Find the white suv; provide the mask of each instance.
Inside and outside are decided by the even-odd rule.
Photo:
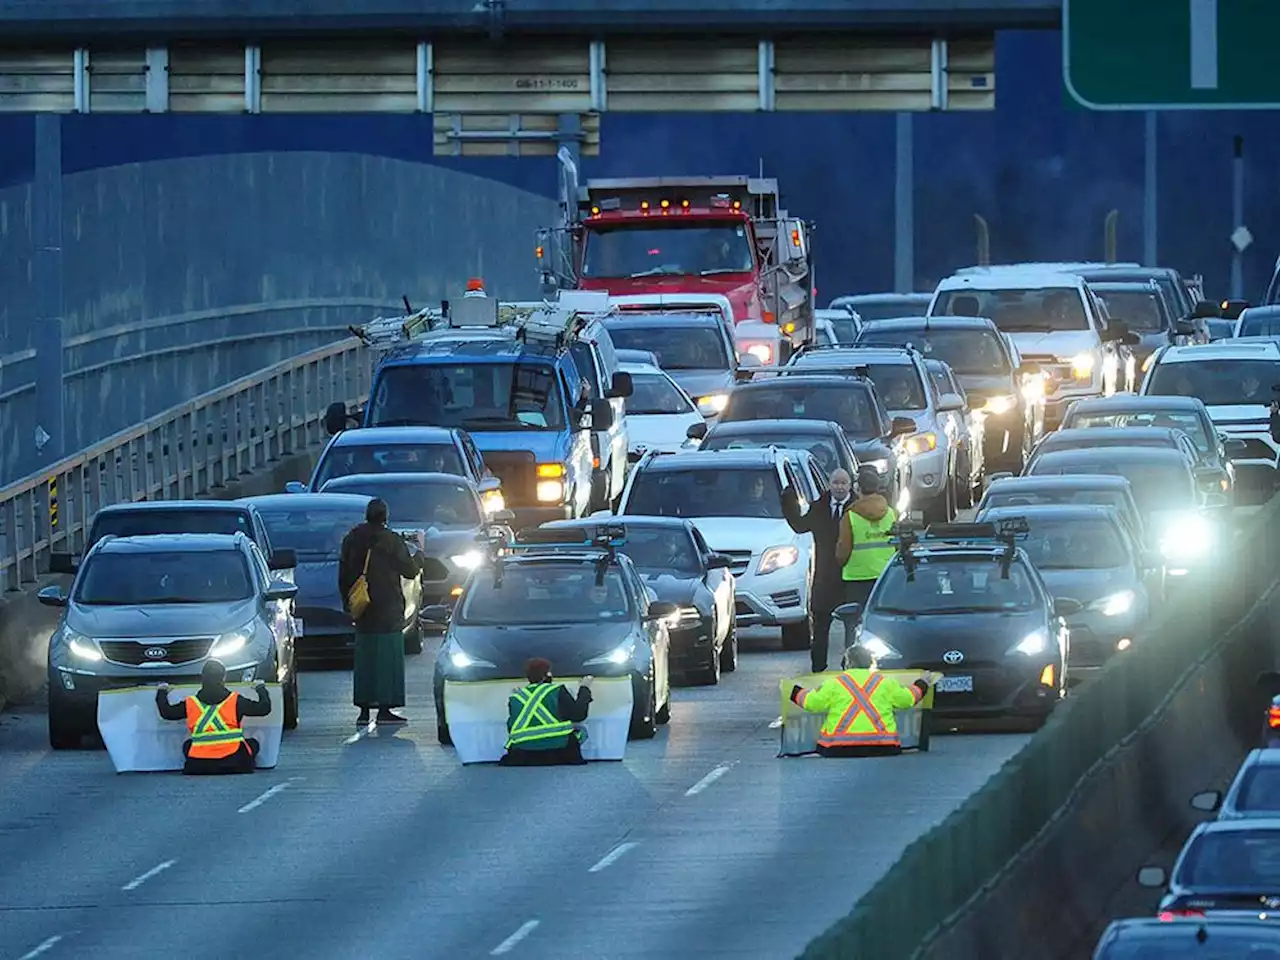
[[[807,649],[812,637],[811,588],[813,577],[813,536],[792,531],[781,509],[781,490],[791,486],[806,511],[813,487],[792,462],[793,452],[771,448],[673,454],[648,453],[632,469],[618,511],[618,515],[682,517],[692,521],[715,552],[729,556],[736,581],[736,626],[781,626],[784,649]]]
[[[1060,424],[1071,401],[1133,391],[1137,368],[1130,346],[1139,338],[1117,325],[1108,325],[1105,311],[1085,281],[1077,275],[1013,266],[957,274],[940,282],[929,309],[929,316],[975,316],[988,318],[1011,339],[1026,362],[1040,367],[1045,393],[1045,428],[1050,431]]]

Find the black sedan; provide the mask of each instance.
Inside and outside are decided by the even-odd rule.
[[[1280,928],[1258,923],[1256,919],[1232,920],[1204,920],[1188,923],[1172,923],[1156,918],[1131,918],[1112,922],[1102,934],[1091,960],[1145,960],[1150,957],[1165,960],[1236,960],[1240,958],[1264,960],[1280,956]]]
[[[246,498],[262,516],[272,542],[295,552],[297,560],[293,581],[299,590],[294,602],[294,616],[302,622],[302,631],[295,644],[299,660],[319,661],[351,656],[354,649],[354,626],[338,589],[338,569],[342,540],[353,527],[363,522],[370,496],[341,493],[317,494],[279,494]],[[420,653],[423,647],[418,615],[422,604],[422,578],[401,579],[405,605],[405,652]]]
[[[1206,822],[1197,826],[1184,845],[1170,875],[1161,867],[1147,866],[1138,872],[1138,884],[1151,888],[1167,887],[1159,905],[1159,918],[1170,920],[1189,917],[1236,919],[1280,919],[1280,819],[1250,819]]]
[[[659,600],[674,602],[679,606],[679,620],[669,627],[671,671],[685,682],[701,685],[716,685],[722,672],[733,672],[737,668],[738,644],[735,621],[735,578],[729,570],[731,557],[713,552],[692,522],[678,517],[630,518],[610,525],[621,532],[624,542],[617,548],[628,557]],[[542,529],[577,530],[589,535],[597,531],[600,521],[587,520],[559,521],[544,525]]]
[[[699,446],[701,451],[766,448],[770,446],[781,448],[807,450],[818,462],[828,477],[837,467],[846,470],[852,477],[856,477],[859,465],[857,457],[840,424],[833,421],[763,419],[748,421],[718,422],[712,425]]]
[[[1080,612],[1081,604],[1067,598],[1055,600],[1028,558],[1010,539],[1000,540],[994,527],[987,524],[953,524],[932,526],[922,539],[902,546],[876,584],[854,633],[855,642],[869,649],[882,668],[936,671],[944,675],[935,688],[934,717],[962,718],[1014,717],[1045,718],[1065,694],[1068,633],[1064,618]],[[847,604],[836,611],[846,621],[855,605]]]
[[[526,661],[537,656],[550,660],[556,676],[631,677],[634,705],[629,736],[647,740],[670,718],[669,623],[679,612],[675,603],[657,600],[629,559],[611,548],[595,546],[584,540],[575,549],[553,545],[518,547],[471,576],[453,612],[442,606],[428,607],[424,614],[430,621],[449,624],[436,661],[433,686],[440,743],[451,743],[444,700],[445,681],[523,680]],[[545,540],[568,539],[557,531],[526,531]]]

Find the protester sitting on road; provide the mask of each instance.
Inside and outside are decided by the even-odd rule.
[[[184,775],[253,773],[260,746],[256,739],[243,737],[243,717],[266,717],[271,711],[271,700],[265,683],[259,682],[256,688],[258,698],[256,702],[230,690],[225,686],[226,668],[219,660],[211,659],[203,666],[201,690],[176,705],[168,701],[169,684],[159,684],[156,697],[157,709],[163,719],[173,721],[186,720],[191,737],[184,744]]]
[[[564,685],[553,680],[550,661],[535,657],[526,663],[527,686],[516,688],[509,698],[507,751],[500,762],[505,765],[581,765],[587,762],[581,753],[581,744],[587,734],[579,725],[586,721],[592,697],[590,686],[594,678],[587,676],[581,679],[579,692],[576,698],[568,692]]]

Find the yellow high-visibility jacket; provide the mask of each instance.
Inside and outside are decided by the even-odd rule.
[[[827,713],[817,741],[820,747],[901,747],[901,742],[897,731],[894,710],[910,708],[919,702],[925,691],[921,685],[903,686],[893,678],[873,670],[857,669],[844,671],[824,681],[819,688],[793,692],[792,700],[808,713]]]

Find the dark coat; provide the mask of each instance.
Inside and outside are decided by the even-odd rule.
[[[343,540],[339,565],[339,588],[345,607],[350,590],[363,571],[367,554],[369,558],[367,577],[370,602],[364,613],[355,623],[357,632],[372,635],[398,633],[404,629],[404,597],[401,578],[410,579],[419,574],[421,562],[410,555],[407,545],[399,535],[385,527],[362,523],[351,530]]]
[[[807,513],[801,515],[798,498],[793,490],[789,489],[783,493],[782,502],[784,517],[794,532],[812,534],[814,541],[815,571],[814,590],[815,600],[819,602],[837,602],[841,583],[841,564],[837,561],[836,548],[845,511],[852,500],[848,502],[838,516],[832,516],[832,501],[830,491],[825,491],[811,504]]]

